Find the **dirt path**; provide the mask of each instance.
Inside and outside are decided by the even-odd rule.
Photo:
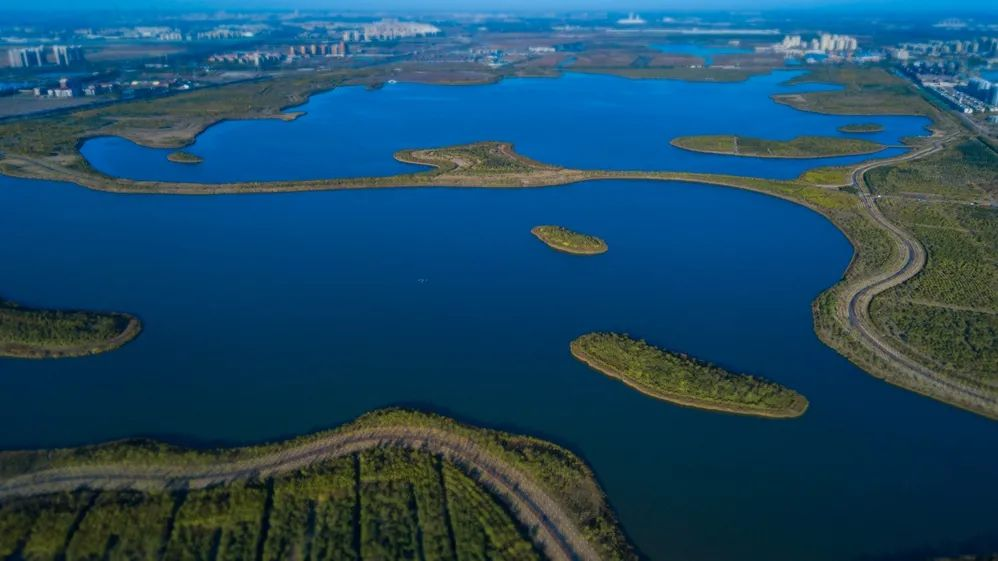
[[[469,474],[505,502],[519,522],[529,529],[534,541],[548,559],[559,561],[598,561],[600,557],[577,527],[568,513],[530,477],[468,438],[442,429],[413,426],[390,426],[355,430],[330,435],[280,451],[238,461],[188,465],[144,465],[110,464],[55,468],[17,476],[0,482],[0,499],[70,491],[83,487],[104,490],[131,489],[145,491],[200,489],[211,485],[252,478],[264,478],[297,470],[318,461],[333,459],[384,446],[395,446],[438,454],[466,469]]]

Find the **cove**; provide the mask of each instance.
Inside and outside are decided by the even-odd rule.
[[[137,340],[116,352],[84,359],[42,362],[0,360],[0,449],[70,445],[143,434],[203,445],[260,442],[336,425],[375,407],[404,404],[438,411],[472,422],[540,436],[570,447],[589,461],[636,546],[651,559],[846,560],[995,537],[992,507],[998,500],[998,424],[875,381],[821,344],[811,330],[810,301],[839,278],[851,257],[848,242],[828,221],[803,207],[757,193],[686,183],[608,181],[532,190],[400,189],[211,197],[114,195],[61,184],[0,177],[0,291],[25,305],[121,310],[139,314],[146,328]],[[620,331],[742,371],[755,372],[804,393],[812,404],[803,418],[779,422],[685,409],[647,398],[589,369],[571,357],[567,344],[580,334],[595,330]],[[533,225],[554,223],[603,237],[613,250],[589,259],[552,252],[529,233]]]
[[[402,149],[436,147],[490,140],[514,142],[518,152],[543,162],[582,169],[626,169],[706,172],[772,178],[792,178],[818,165],[842,165],[870,158],[863,156],[802,160],[777,160],[688,153],[669,144],[670,139],[686,135],[731,134],[785,140],[801,135],[843,136],[836,128],[856,121],[856,117],[804,113],[770,100],[772,94],[830,89],[828,85],[785,86],[784,82],[800,72],[781,71],[736,83],[698,83],[662,80],[634,80],[610,76],[571,74],[555,79],[508,79],[497,84],[478,86],[388,84],[376,91],[347,86],[317,95],[296,110],[306,114],[293,122],[266,120],[224,122],[206,130],[185,150],[205,159],[198,165],[177,164],[166,160],[172,149],[149,149],[117,137],[93,138],[82,145],[82,153],[94,168],[109,175],[140,179],[211,183],[387,175],[421,169],[394,161],[392,153]],[[927,119],[920,117],[877,116],[863,119],[883,125],[884,131],[863,137],[893,147],[904,137],[926,135]],[[874,156],[889,157],[902,153],[904,148],[889,148]]]

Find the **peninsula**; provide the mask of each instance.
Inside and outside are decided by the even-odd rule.
[[[572,355],[592,368],[649,396],[685,406],[722,412],[773,418],[791,418],[801,416],[808,407],[808,400],[798,393],[781,385],[753,376],[733,373],[683,354],[661,350],[644,342],[617,333],[590,333],[577,338],[570,345]]]
[[[159,555],[168,558],[269,559],[478,559],[634,561],[638,558],[620,529],[593,474],[583,461],[567,450],[538,439],[467,426],[437,415],[404,410],[384,410],[371,413],[337,429],[270,445],[218,450],[185,449],[147,440],[121,441],[81,448],[0,453],[0,558],[153,558]]]
[[[608,246],[601,238],[572,231],[561,226],[549,225],[542,225],[532,228],[531,233],[551,248],[561,252],[579,255],[595,255],[604,253],[608,250]]]
[[[0,301],[0,357],[41,359],[76,357],[97,354],[117,349],[135,338],[141,332],[141,323],[138,318],[128,314],[83,311],[43,310],[22,307],[10,302]]]
[[[785,141],[781,141],[733,135],[679,136],[671,141],[672,145],[688,151],[738,156],[769,158],[807,159],[869,154],[883,150],[885,146],[868,140],[822,136],[801,136]]]

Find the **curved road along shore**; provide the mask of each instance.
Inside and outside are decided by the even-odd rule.
[[[940,151],[951,138],[947,137],[934,141],[930,146],[893,159],[868,163],[856,168],[852,174],[852,183],[871,218],[884,229],[891,233],[896,245],[903,253],[901,266],[896,270],[873,277],[848,288],[848,320],[861,342],[878,354],[889,358],[902,373],[913,381],[909,388],[925,394],[925,388],[938,387],[942,393],[932,397],[952,397],[947,400],[994,418],[998,417],[998,400],[984,392],[956,379],[941,376],[930,368],[910,358],[879,335],[869,316],[869,307],[873,298],[891,288],[910,280],[924,268],[926,261],[926,252],[916,238],[886,218],[880,210],[865,181],[865,174],[875,168],[924,157]],[[900,380],[885,378],[891,382],[900,383]]]
[[[70,491],[77,489],[163,491],[204,488],[208,486],[243,479],[268,477],[297,470],[318,461],[338,458],[382,446],[392,446],[432,452],[465,467],[471,476],[505,501],[518,521],[531,530],[531,537],[548,559],[559,561],[599,561],[600,557],[563,508],[527,475],[489,452],[469,438],[445,430],[426,427],[390,426],[353,430],[326,436],[279,451],[244,460],[196,465],[150,466],[115,464],[54,468],[13,477],[0,482],[0,499]]]

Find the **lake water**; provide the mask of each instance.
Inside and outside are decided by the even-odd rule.
[[[694,43],[669,43],[663,44],[651,45],[656,49],[668,54],[687,55],[702,58],[704,67],[713,65],[713,57],[717,55],[728,54],[742,54],[754,52],[752,49],[746,49],[733,46],[727,46],[709,45]]]
[[[786,87],[782,83],[798,73],[780,72],[736,84],[692,83],[679,81],[633,80],[607,76],[571,75],[558,79],[519,79],[486,86],[448,86],[393,84],[372,92],[359,87],[342,88],[316,96],[297,109],[309,116],[290,123],[274,120],[225,122],[208,130],[188,149],[206,160],[195,166],[167,161],[168,149],[147,149],[115,136],[89,140],[81,150],[95,168],[112,175],[143,179],[204,182],[221,182],[382,175],[421,169],[394,161],[392,154],[398,150],[493,140],[514,142],[519,152],[545,162],[586,169],[661,169],[791,178],[818,164],[805,160],[771,160],[690,153],[671,146],[668,141],[678,136],[700,134],[740,134],[785,140],[800,135],[839,135],[836,128],[857,118],[803,113],[771,101],[772,94],[828,89],[825,85]],[[863,137],[895,146],[901,137],[925,134],[926,119],[915,117],[874,117],[861,119],[884,124],[885,131]],[[859,161],[865,157],[823,158],[820,165],[837,165]],[[894,147],[876,155],[884,158],[901,152]]]
[[[886,559],[889,555],[998,539],[993,505],[998,504],[998,424],[881,383],[818,342],[811,328],[810,301],[838,279],[850,260],[851,246],[829,222],[803,207],[755,193],[693,184],[609,181],[533,190],[405,189],[211,197],[114,195],[68,185],[0,177],[0,289],[5,297],[28,305],[133,311],[146,327],[139,339],[112,354],[55,361],[0,361],[0,448],[70,445],[134,435],[155,435],[184,443],[219,444],[259,442],[337,425],[373,408],[401,404],[435,410],[477,424],[537,435],[572,448],[591,464],[636,546],[651,559],[772,561]],[[651,168],[664,160],[681,170],[710,165],[694,154],[669,152],[666,140],[678,133],[733,132],[769,136],[833,130],[852,119],[800,113],[766,101],[779,79],[707,85],[571,77],[464,88],[400,85],[373,92],[347,88],[315,97],[298,122],[232,122],[211,129],[193,146],[207,167],[173,167],[160,162],[166,153],[107,139],[87,143],[88,158],[105,171],[229,179],[256,171],[272,176],[391,173],[399,169],[389,156],[396,146],[431,146],[491,138],[514,140],[528,154],[548,161]],[[567,351],[573,337],[593,330],[617,330],[739,370],[763,375],[797,389],[812,401],[800,420],[772,421],[685,409],[645,397],[577,363]],[[690,92],[729,98],[752,109],[727,108],[728,120],[704,114],[705,132],[674,108],[670,118],[646,114],[670,103],[643,102],[638,92]],[[513,99],[561,86],[561,106],[539,97],[556,116],[523,105],[542,124],[565,118],[562,130],[516,128],[478,104],[505,91]],[[528,233],[540,223],[560,224],[606,238],[609,253],[586,259],[553,252]],[[750,168],[771,178],[797,172],[791,162],[715,157],[720,170]],[[440,96],[462,117],[412,131]],[[874,118],[899,137],[925,125],[921,119]],[[608,98],[616,87],[629,102],[612,104],[623,116],[587,97]],[[263,166],[255,152],[271,142],[282,148]],[[643,113],[646,126],[629,136],[621,132]],[[404,121],[390,130],[384,112]],[[132,157],[162,164],[143,169]],[[565,115],[601,115],[580,122]],[[653,152],[641,143],[661,139]]]

